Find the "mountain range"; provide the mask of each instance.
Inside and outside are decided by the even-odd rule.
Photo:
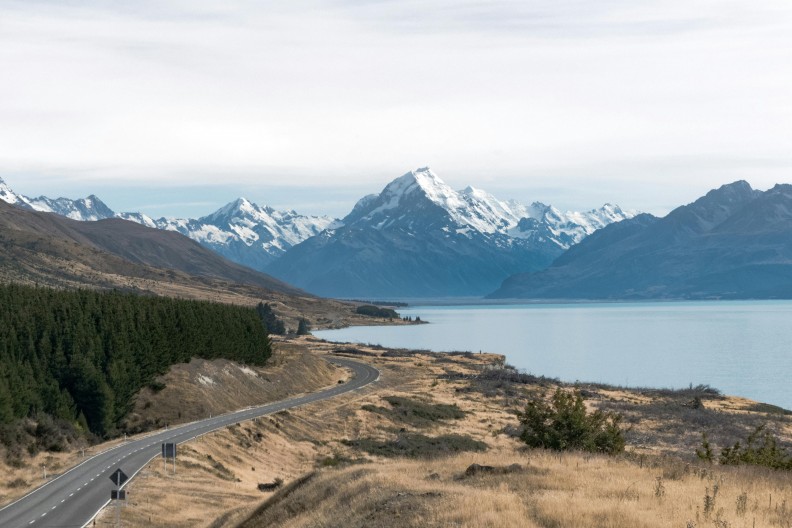
[[[91,221],[113,218],[120,218],[158,229],[178,232],[236,262],[260,271],[270,262],[282,254],[292,246],[332,225],[333,218],[318,216],[304,216],[292,211],[278,211],[269,207],[261,207],[241,198],[207,216],[197,219],[160,218],[155,219],[138,212],[115,212],[94,195],[75,200],[64,198],[51,199],[44,196],[30,198],[15,192],[0,178],[0,200],[31,210],[54,213],[74,220]]]
[[[515,275],[506,280],[490,298],[573,299],[734,299],[755,298],[792,298],[792,185],[778,185],[764,192],[755,190],[745,181],[739,181],[711,191],[693,203],[677,208],[662,219],[646,214],[603,228],[570,249],[545,270]]]
[[[526,206],[514,201],[502,201],[472,186],[456,192],[426,167],[394,179],[379,195],[364,196],[341,222],[325,216],[310,216],[263,207],[241,198],[200,219],[155,219],[140,213],[116,213],[94,195],[79,200],[26,197],[13,192],[0,178],[0,200],[28,209],[59,214],[75,220],[93,221],[116,217],[157,229],[180,232],[230,260],[273,275],[316,294],[338,297],[472,296],[485,294],[496,288],[503,279],[514,273],[542,269],[568,248],[605,225],[635,216],[611,204],[585,213],[565,212],[539,202]]]
[[[481,190],[470,187],[456,192],[427,167],[406,173],[388,184],[380,194],[363,197],[348,215],[333,226],[295,246],[265,268],[268,273],[316,294],[337,297],[421,297],[476,296],[491,292],[510,274],[544,268],[568,248],[603,226],[635,216],[609,203],[601,208],[583,213],[563,213],[555,208],[538,202],[526,206],[514,201],[501,201]]]

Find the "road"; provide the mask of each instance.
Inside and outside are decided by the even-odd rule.
[[[0,528],[80,528],[89,524],[100,510],[109,502],[111,490],[116,489],[109,476],[119,468],[131,478],[154,458],[161,455],[161,444],[165,442],[183,443],[204,434],[232,424],[330,398],[359,389],[379,379],[379,371],[369,365],[336,357],[327,360],[353,371],[354,377],[347,383],[314,393],[239,411],[188,424],[130,441],[92,457],[22,498],[0,510]]]

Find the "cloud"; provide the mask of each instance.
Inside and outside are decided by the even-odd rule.
[[[0,71],[7,72],[0,86],[0,175],[16,174],[44,194],[53,182],[68,182],[83,194],[99,183],[153,185],[322,186],[344,185],[372,191],[412,167],[430,164],[455,188],[471,184],[509,189],[566,188],[569,203],[595,205],[586,197],[601,192],[622,196],[625,188],[661,189],[670,196],[686,196],[692,187],[705,189],[738,175],[759,186],[788,174],[792,119],[792,59],[792,6],[787,2],[677,0],[635,3],[623,0],[583,1],[452,1],[448,0],[281,2],[228,1],[54,2],[0,0]],[[649,209],[658,205],[642,201],[626,205]]]

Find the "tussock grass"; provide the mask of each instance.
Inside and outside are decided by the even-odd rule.
[[[674,478],[663,477],[668,468],[661,459],[642,467],[628,460],[574,453],[560,454],[538,451],[476,455],[464,454],[429,462],[397,461],[319,472],[309,481],[290,490],[288,495],[266,505],[243,524],[242,528],[281,526],[289,528],[326,527],[507,527],[560,527],[644,528],[688,527],[788,527],[792,521],[792,481],[787,474],[762,471],[755,468],[699,468],[688,465]],[[519,463],[526,468],[521,472],[460,478],[472,460],[487,464]],[[710,497],[711,505],[705,512],[706,497]]]
[[[413,354],[383,357],[382,349],[358,345],[362,351],[375,354],[361,359],[372,363],[383,371],[381,380],[372,386],[321,404],[314,404],[222,430],[190,445],[203,468],[181,468],[176,478],[161,474],[155,462],[143,472],[151,476],[131,483],[134,505],[122,513],[124,526],[243,527],[327,528],[332,527],[445,527],[722,528],[791,527],[792,474],[755,468],[698,465],[692,451],[701,442],[700,430],[685,422],[683,412],[704,410],[714,416],[713,428],[730,419],[737,425],[746,417],[768,418],[766,414],[749,410],[756,402],[721,396],[703,397],[701,408],[684,406],[691,395],[649,394],[614,388],[583,388],[589,409],[621,403],[636,416],[625,456],[615,457],[575,453],[555,453],[529,449],[514,436],[518,411],[528,397],[555,389],[552,380],[540,380],[546,387],[500,379],[514,396],[488,395],[470,388],[479,372],[503,359],[476,353],[473,357]],[[373,454],[361,448],[363,440],[382,445],[406,436],[432,438],[459,435],[487,445],[487,451],[448,452],[421,459]],[[431,405],[454,405],[466,414],[461,419],[439,419],[420,429],[403,421],[397,414],[364,410],[369,406],[393,411],[392,396]],[[207,453],[222,461],[240,481],[225,481],[207,467]],[[472,463],[503,468],[518,463],[520,470],[465,473]],[[257,484],[282,478],[285,486],[274,493],[258,491]],[[778,415],[775,425],[782,437],[791,439],[788,416]],[[339,346],[304,340],[315,352],[331,352]],[[674,409],[662,415],[655,406],[665,402]],[[665,428],[676,428],[677,433],[657,434]],[[451,371],[460,375],[442,378]]]

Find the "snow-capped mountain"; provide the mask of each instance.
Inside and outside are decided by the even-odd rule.
[[[515,201],[502,201],[483,191],[470,187],[456,192],[428,168],[420,168],[390,182],[379,195],[368,195],[357,203],[350,214],[338,224],[294,247],[267,268],[269,273],[318,294],[347,297],[389,297],[479,295],[491,290],[516,269],[527,271],[545,268],[566,249],[603,225],[635,216],[612,205],[582,213],[561,211],[537,202],[527,206]]]
[[[16,193],[6,184],[2,178],[0,178],[0,199],[12,205],[16,205],[24,208],[31,209],[30,205],[26,202],[24,197]]]
[[[140,213],[121,213],[119,217],[151,227],[179,232],[214,250],[229,259],[256,269],[260,270],[293,246],[333,225],[336,220],[325,216],[305,216],[293,211],[278,211],[270,207],[261,207],[241,197],[209,215],[198,219],[174,219],[162,218],[155,220]]]
[[[546,268],[564,251],[603,226],[634,216],[611,204],[586,212],[564,212],[536,201],[528,206],[515,201],[503,201],[473,186],[457,192],[426,167],[408,173],[390,182],[381,193],[362,197],[343,221],[262,207],[241,198],[199,219],[153,218],[139,212],[115,213],[94,195],[79,200],[26,197],[15,193],[0,179],[0,199],[25,208],[54,213],[78,220],[97,220],[116,217],[158,229],[176,231],[231,260],[268,273],[316,294],[339,297],[429,297],[482,295],[494,290],[507,276]]]
[[[92,221],[114,217],[115,213],[95,195],[75,200],[64,198],[51,199],[44,196],[31,198],[15,193],[0,177],[0,199],[10,204],[38,211],[55,213],[79,221]]]
[[[30,198],[16,193],[0,178],[0,199],[14,205],[43,212],[49,212],[81,221],[93,221],[116,217],[154,228],[179,232],[232,260],[259,270],[297,243],[317,234],[335,222],[333,218],[301,215],[293,211],[278,211],[269,207],[261,207],[245,199],[241,198],[202,218],[196,219],[152,218],[142,213],[116,213],[94,195],[76,200],[65,198],[51,199],[46,197]]]

